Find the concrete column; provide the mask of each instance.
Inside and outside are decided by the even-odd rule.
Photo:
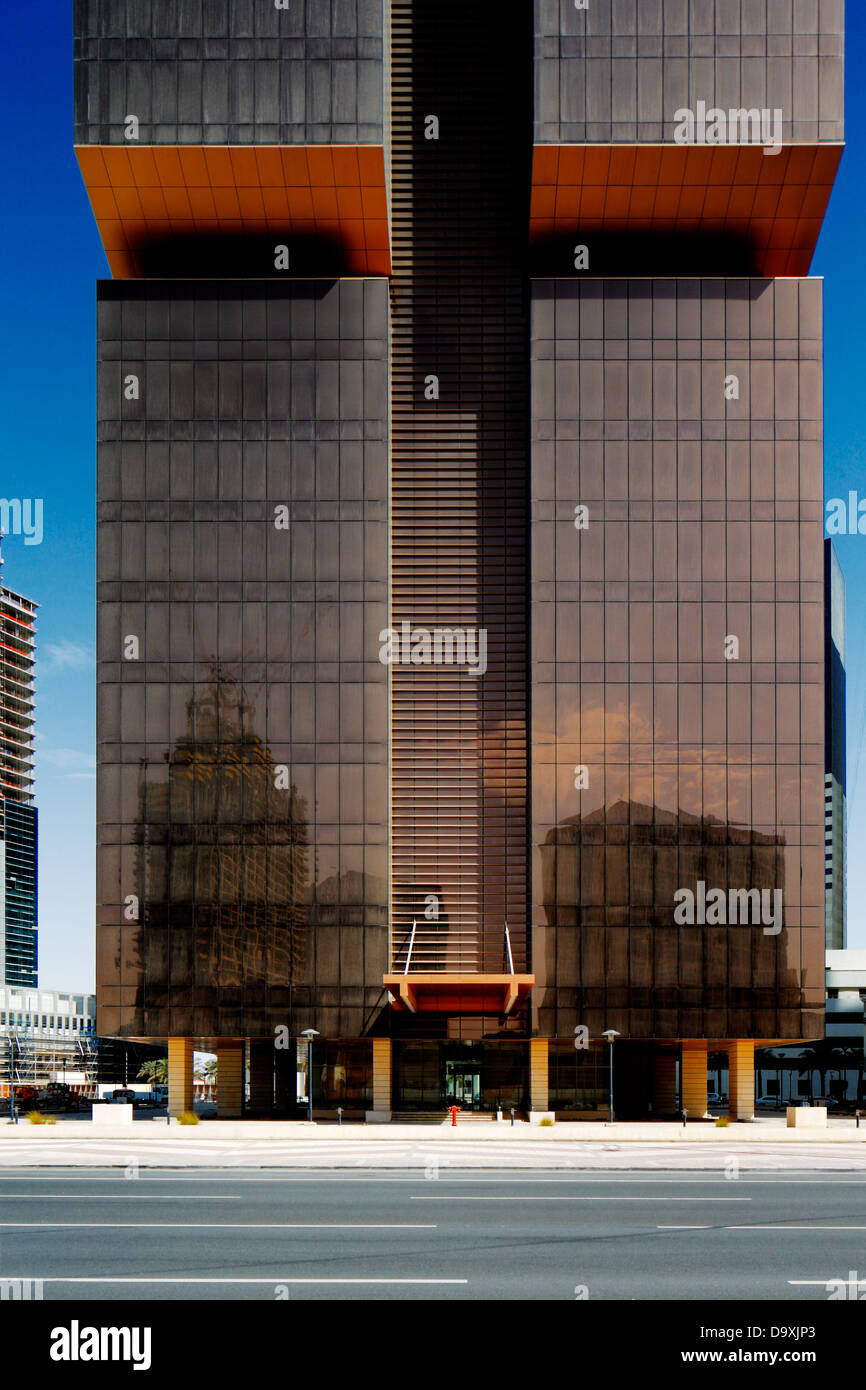
[[[176,1116],[186,1111],[192,1111],[194,1100],[193,1077],[193,1040],[189,1038],[168,1038],[168,1089],[169,1095],[168,1112],[170,1116]]]
[[[219,1042],[217,1046],[217,1113],[220,1118],[238,1118],[243,1116],[244,1072],[244,1049],[242,1040],[233,1039]]]
[[[535,1112],[546,1112],[549,1107],[548,1068],[548,1040],[544,1038],[532,1038],[529,1043],[530,1051],[529,1063],[530,1073],[530,1111]]]
[[[681,1062],[681,1109],[687,1110],[690,1118],[702,1118],[707,1112],[707,1040],[684,1039],[682,1043]]]
[[[754,1118],[754,1041],[750,1039],[729,1040],[727,1045],[729,1064],[729,1118],[739,1120],[750,1120]]]
[[[653,1114],[656,1118],[675,1116],[677,1111],[676,1098],[676,1056],[672,1052],[655,1055],[653,1065]]]
[[[250,1113],[260,1115],[270,1115],[273,1109],[274,1099],[274,1059],[275,1051],[273,1043],[269,1040],[252,1040],[249,1044]]]
[[[373,1111],[369,1112],[381,1119],[390,1119],[392,1104],[392,1049],[391,1040],[387,1038],[374,1038],[373,1043]]]

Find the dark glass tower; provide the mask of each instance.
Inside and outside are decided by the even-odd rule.
[[[747,1115],[753,1041],[821,1035],[823,1002],[824,680],[821,437],[821,285],[806,277],[841,151],[843,12],[838,0],[596,0],[584,11],[549,0],[518,4],[492,35],[487,8],[404,0],[305,4],[81,0],[76,5],[76,150],[115,279],[99,287],[99,1031],[169,1041],[173,1108],[188,1103],[193,1043],[218,1050],[223,1113],[243,1110],[243,1047],[256,1111],[296,1095],[294,1039],[316,1028],[315,1104],[381,1113],[458,1104],[594,1114],[605,1086],[598,1034],[611,1026],[622,1034],[621,1107],[632,1115],[706,1105],[706,1048],[729,1051],[733,1109]]]
[[[34,700],[36,603],[6,587],[0,585],[0,982],[12,986],[36,986],[38,979],[38,812],[34,802]]]

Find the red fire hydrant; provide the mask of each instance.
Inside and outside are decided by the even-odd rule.
[[[456,1127],[457,1123],[457,1115],[461,1109],[457,1105],[453,1105],[448,1108],[451,1115],[451,1121],[452,1127]]]

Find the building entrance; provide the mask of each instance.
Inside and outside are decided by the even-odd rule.
[[[476,1109],[481,1107],[481,1067],[479,1062],[446,1061],[444,1088],[446,1107],[456,1104],[463,1109]]]
[[[528,1100],[528,1042],[523,1038],[478,1041],[395,1039],[393,1043],[392,1105],[396,1112],[440,1112],[451,1105],[458,1105],[462,1111],[494,1112],[512,1107],[519,1111],[526,1109]]]

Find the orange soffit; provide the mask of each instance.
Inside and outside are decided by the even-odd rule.
[[[386,974],[384,980],[392,1007],[399,1011],[406,1010],[413,1013],[509,1014],[516,1005],[527,1002],[535,981],[534,975],[457,974],[412,972],[408,974]]]
[[[168,272],[176,265],[187,276],[199,256],[209,276],[224,262],[227,274],[267,275],[283,269],[300,274],[315,272],[383,276],[392,273],[384,153],[382,146],[76,146],[76,153],[113,277],[125,279]],[[288,264],[276,266],[275,245],[287,247]],[[184,260],[184,245],[191,249]]]
[[[808,273],[843,149],[841,144],[785,145],[777,155],[766,155],[760,145],[535,145],[534,150],[529,244],[536,250],[571,235],[652,233],[695,234],[734,238],[750,247],[756,273],[767,276],[802,276]]]

